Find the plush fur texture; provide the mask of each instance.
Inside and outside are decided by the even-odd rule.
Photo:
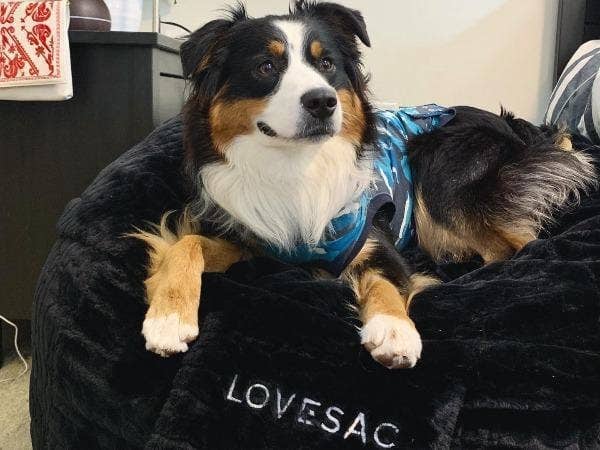
[[[370,44],[361,12],[337,4],[297,1],[288,15],[251,19],[240,5],[227,19],[212,21],[195,31],[181,48],[183,66],[194,87],[184,109],[186,164],[189,179],[198,190],[190,201],[195,221],[211,221],[222,236],[254,255],[264,254],[267,247],[289,252],[299,245],[315,245],[325,236],[332,219],[369,189],[375,172],[370,160],[375,156],[374,123],[357,43]],[[502,117],[473,108],[457,107],[455,119],[442,129],[407,142],[414,178],[416,198],[415,219],[419,243],[436,261],[447,255],[457,259],[479,255],[488,263],[508,258],[532,241],[557,210],[578,199],[579,191],[589,188],[596,181],[590,159],[569,148],[570,138],[559,130],[537,128],[504,112]],[[374,358],[389,368],[414,367],[423,348],[408,309],[416,273],[395,250],[386,210],[376,213],[382,219],[368,225],[369,245],[352,253],[357,257],[343,268],[342,279],[354,288],[363,325],[362,340]],[[198,302],[199,276],[203,266],[202,237],[177,236],[183,242],[167,242],[151,248],[151,265],[146,283],[149,308],[143,328],[150,349],[164,356],[187,348],[188,338],[199,328],[189,312]],[[139,237],[151,246],[156,240],[142,233]],[[151,342],[178,343],[161,348]],[[177,318],[185,332],[172,325]],[[428,286],[419,282],[419,291]]]
[[[297,242],[315,244],[319,241],[331,219],[347,204],[369,186],[371,179],[371,163],[366,159],[357,163],[354,145],[335,137],[325,143],[308,144],[294,148],[294,143],[287,150],[265,144],[259,147],[251,138],[239,137],[227,153],[228,164],[208,164],[199,171],[204,189],[200,194],[196,208],[198,220],[209,218],[225,232],[235,231],[242,236],[250,230],[256,236],[282,249],[292,249]],[[227,215],[222,210],[231,211]]]
[[[414,370],[392,372],[374,362],[358,341],[355,316],[345,306],[354,300],[352,291],[337,281],[317,281],[303,270],[263,259],[237,264],[227,274],[204,274],[199,336],[185,354],[165,359],[145,350],[140,325],[146,311],[143,280],[146,274],[147,248],[141,241],[121,237],[136,225],[159,221],[163,211],[181,210],[190,196],[179,174],[183,158],[181,121],[177,119],[163,126],[104,170],[83,194],[68,205],[57,227],[58,237],[39,280],[33,312],[33,361],[30,402],[33,448],[209,448],[213,449],[282,448],[317,449],[348,448],[378,448],[373,435],[379,423],[394,423],[400,430],[380,434],[382,440],[394,438],[398,448],[598,448],[600,419],[600,192],[584,195],[580,207],[559,218],[540,240],[531,241],[515,258],[481,268],[478,262],[425,266],[448,282],[413,297],[410,311],[423,339],[423,357]],[[271,397],[263,409],[248,407],[246,392],[253,384],[265,385]],[[314,426],[297,420],[305,396],[321,405],[306,404],[315,411]],[[357,433],[342,438],[361,411],[364,415],[366,444]],[[328,413],[340,421],[340,429],[332,434],[321,427],[335,428],[326,411],[337,406]],[[415,264],[427,261],[417,250],[405,253]],[[256,387],[249,400],[260,405],[262,390]],[[236,373],[237,382],[231,396],[241,402],[226,399]],[[294,393],[294,398],[279,419],[277,412],[283,410]]]
[[[584,153],[571,149],[568,135],[555,128],[539,128],[503,110],[500,116],[474,107],[456,107],[456,118],[447,125],[431,133],[419,136],[411,140],[409,147],[411,166],[413,170],[417,203],[415,215],[418,241],[437,260],[447,256],[460,259],[477,254],[488,262],[505,259],[537,237],[543,227],[551,223],[555,214],[561,209],[578,203],[580,192],[597,185],[597,177],[590,157]]]
[[[184,114],[188,173],[199,189],[191,207],[197,220],[210,220],[235,240],[255,250],[264,243],[288,250],[299,243],[314,244],[319,241],[331,219],[369,185],[371,172],[364,146],[372,141],[373,121],[371,107],[366,96],[366,79],[360,69],[361,61],[356,38],[369,45],[364,21],[359,12],[335,4],[298,1],[288,15],[250,19],[242,6],[235,8],[228,19],[213,21],[194,32],[183,46],[181,54],[186,75],[190,76],[193,91],[184,109]],[[310,112],[308,98],[315,93],[328,96],[332,114],[321,117]]]
[[[330,220],[369,185],[368,160],[373,149],[374,124],[372,109],[367,96],[367,78],[363,73],[358,41],[371,45],[361,12],[340,5],[299,0],[287,15],[250,18],[242,6],[233,9],[228,18],[212,21],[195,31],[181,48],[184,71],[194,89],[184,108],[186,163],[189,176],[198,188],[192,201],[196,220],[211,220],[228,237],[257,253],[266,245],[288,250],[299,244],[315,244],[322,237]],[[422,247],[437,259],[447,255],[460,259],[478,253],[488,262],[507,258],[535,238],[557,209],[571,201],[576,202],[578,194],[596,181],[589,159],[569,150],[569,137],[557,129],[540,129],[505,112],[500,116],[470,107],[457,107],[457,117],[442,129],[409,142],[410,164],[414,167],[417,230]]]
[[[223,236],[255,256],[264,254],[267,247],[289,252],[299,245],[316,245],[329,230],[330,221],[370,188],[374,172],[372,161],[374,124],[370,105],[366,96],[366,77],[362,74],[357,39],[369,46],[365,23],[360,12],[335,4],[298,1],[288,15],[253,19],[239,6],[228,20],[210,22],[192,34],[183,46],[181,54],[186,74],[191,76],[194,89],[184,109],[188,175],[197,186],[197,195],[190,202],[195,214],[191,220],[212,222]],[[187,312],[199,302],[196,290],[182,288],[182,283],[198,288],[201,282],[180,274],[186,269],[200,278],[202,259],[201,237],[178,236],[178,241],[163,243],[151,249],[149,276],[146,282],[149,309],[142,329],[149,349],[161,355],[169,355],[188,348],[188,337],[199,328]],[[392,272],[394,280],[411,278],[404,264],[381,268],[370,255],[360,254],[361,267],[344,276],[356,289],[357,300],[365,326],[363,341],[375,358],[390,368],[413,367],[422,352],[419,336],[407,312],[411,284],[401,285],[393,283],[385,277]],[[394,248],[378,242],[376,254],[391,252],[387,260],[394,261],[399,258]],[[152,247],[156,239],[142,232],[138,237]],[[378,320],[393,315],[396,320]],[[155,344],[168,343],[163,349]],[[184,332],[172,324],[177,322]]]
[[[31,389],[32,437],[36,448],[355,448],[496,446],[583,445],[598,443],[598,259],[598,197],[590,199],[591,209],[553,239],[531,242],[549,217],[594,180],[591,160],[583,153],[573,153],[562,131],[538,129],[507,115],[501,117],[463,107],[450,127],[408,144],[415,169],[419,239],[437,260],[441,251],[465,257],[475,253],[492,263],[520,251],[516,259],[470,273],[448,285],[435,287],[431,278],[416,275],[406,260],[390,248],[382,226],[344,276],[348,283],[317,281],[301,269],[261,259],[233,265],[227,275],[200,275],[211,268],[223,273],[243,254],[229,242],[207,237],[225,230],[248,248],[257,239],[285,247],[318,240],[332,215],[369,183],[364,166],[374,130],[356,40],[370,44],[360,12],[332,4],[299,1],[290,16],[249,20],[241,6],[227,19],[210,22],[182,46],[184,69],[195,87],[185,109],[183,143],[179,120],[169,123],[106,169],[82,196],[69,205],[59,224],[59,238],[41,277],[34,308],[34,360]],[[180,211],[200,197],[202,237],[189,229],[172,235],[163,223],[154,235],[144,232],[129,240],[131,227],[158,220],[166,210]],[[418,328],[425,339],[425,360],[413,374],[393,374],[366,358],[360,343],[386,368],[414,367],[423,347]],[[164,356],[189,351],[164,363],[145,350],[139,332],[143,314],[146,348]],[[356,337],[357,317],[346,308],[356,294],[363,326]],[[273,152],[270,142],[283,142]],[[152,247],[146,259],[144,243]],[[150,304],[145,313],[145,292]]]

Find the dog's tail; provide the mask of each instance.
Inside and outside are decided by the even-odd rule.
[[[516,119],[509,113],[503,111],[502,116],[524,143],[522,151],[513,153],[513,162],[502,167],[498,176],[498,192],[503,193],[497,200],[497,210],[501,213],[494,218],[502,229],[508,228],[519,234],[536,236],[545,225],[553,222],[557,210],[578,204],[582,194],[598,187],[598,180],[595,161],[592,155],[584,149],[573,148],[571,137],[565,130],[554,127],[534,127],[527,122],[520,119]]]

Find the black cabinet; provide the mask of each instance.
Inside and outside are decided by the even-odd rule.
[[[596,0],[560,0],[558,8],[557,38],[556,41],[556,61],[555,82],[559,78],[567,63],[573,55],[580,45],[590,40],[595,40],[600,39],[600,1]]]
[[[62,102],[18,102],[0,101],[0,285],[0,314],[16,319],[28,319],[37,277],[55,237],[55,224],[66,203],[81,193],[102,168],[144,137],[159,123],[179,113],[183,102],[184,86],[179,59],[179,41],[155,33],[91,32],[69,32],[74,89],[74,99]]]

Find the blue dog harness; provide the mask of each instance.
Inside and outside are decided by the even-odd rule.
[[[278,259],[293,264],[312,264],[327,270],[334,276],[338,276],[360,251],[367,239],[375,214],[382,208],[391,205],[392,215],[390,225],[395,241],[395,246],[400,252],[414,236],[414,229],[412,217],[413,201],[412,179],[406,146],[407,141],[410,137],[430,132],[448,123],[455,115],[455,110],[433,104],[420,106],[401,108],[395,111],[385,110],[376,112],[377,139],[376,146],[377,155],[374,160],[375,179],[371,187],[363,192],[355,201],[342,209],[338,215],[332,219],[321,241],[316,245],[299,244],[292,251],[283,251],[268,247],[267,252]]]

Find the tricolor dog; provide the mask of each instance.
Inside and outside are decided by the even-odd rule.
[[[288,15],[250,18],[240,5],[227,18],[211,21],[193,33],[180,50],[184,71],[193,88],[183,112],[186,161],[182,174],[196,191],[176,232],[168,230],[166,218],[152,231],[135,234],[150,246],[147,288],[148,309],[142,330],[148,349],[164,356],[185,351],[197,335],[201,280],[203,271],[225,271],[235,262],[254,255],[268,255],[339,277],[353,288],[362,325],[359,338],[374,358],[388,368],[414,367],[422,352],[421,338],[408,312],[413,295],[437,283],[432,277],[414,272],[400,254],[412,234],[432,258],[481,256],[486,263],[508,258],[536,237],[556,209],[572,201],[596,180],[593,167],[587,155],[572,149],[569,136],[556,129],[538,128],[505,112],[500,116],[470,107],[443,108],[435,105],[376,112],[369,101],[359,45],[371,45],[362,13],[337,4],[297,1]],[[210,225],[211,235],[197,234],[199,222]]]

